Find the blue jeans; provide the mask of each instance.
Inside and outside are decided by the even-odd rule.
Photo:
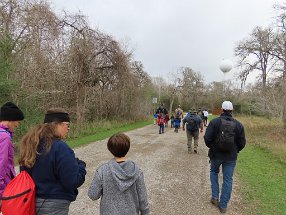
[[[210,177],[212,193],[212,198],[216,198],[220,200],[219,207],[222,208],[227,208],[227,205],[230,199],[232,190],[232,185],[234,169],[236,164],[236,160],[234,161],[215,160],[211,160],[210,163]],[[220,192],[218,178],[219,169],[222,164],[222,166],[223,180],[221,194],[219,199],[219,190]]]
[[[164,124],[159,124],[159,134],[164,133]]]

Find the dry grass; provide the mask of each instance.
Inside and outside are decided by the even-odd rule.
[[[282,122],[276,119],[269,119],[261,117],[237,117],[243,124],[245,128],[246,136],[247,140],[247,144],[254,144],[259,146],[269,151],[274,155],[279,158],[281,162],[286,163],[286,131],[283,127]]]

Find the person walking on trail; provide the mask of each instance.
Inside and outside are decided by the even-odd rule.
[[[154,123],[152,124],[156,125],[157,123],[158,114],[156,113],[152,116],[154,116]]]
[[[61,109],[50,109],[45,113],[44,123],[37,125],[22,138],[19,148],[20,148],[19,159],[20,170],[25,170],[30,174],[34,181],[36,186],[36,207],[37,215],[57,214],[68,215],[70,203],[75,200],[78,194],[78,188],[85,182],[86,168],[85,162],[75,157],[74,151],[62,140],[66,137],[69,131],[70,122],[70,118],[68,113]]]
[[[174,120],[175,118],[172,112],[170,119],[171,128],[174,128]]]
[[[16,175],[14,165],[14,146],[12,142],[12,138],[15,130],[20,124],[20,123],[24,118],[24,114],[15,104],[11,102],[7,102],[1,107],[0,112],[0,213],[1,211],[1,201],[4,190],[7,185]]]
[[[164,133],[165,121],[165,115],[163,113],[159,112],[158,117],[158,119],[157,123],[159,127],[159,134],[163,134]]]
[[[165,115],[169,113],[168,112],[163,103],[161,103],[161,104],[157,110],[156,111],[157,114],[162,113]]]
[[[195,108],[193,108],[188,112],[191,114],[187,114],[185,118],[184,117],[182,125],[183,127],[183,132],[185,129],[185,123],[186,125],[187,143],[188,149],[188,153],[191,154],[192,152],[192,139],[194,139],[194,153],[197,153],[198,151],[199,133],[200,131],[202,134],[203,130],[203,124],[202,120],[196,113],[196,112]]]
[[[201,117],[202,120],[204,120],[203,110],[200,108],[198,108],[197,115]]]
[[[100,205],[100,214],[103,215],[134,215],[138,214],[145,215],[149,215],[150,213],[149,205],[147,197],[147,190],[145,185],[143,172],[132,160],[126,160],[126,154],[128,153],[130,146],[130,138],[121,132],[110,137],[107,143],[107,147],[114,157],[114,158],[100,166],[96,171],[88,191],[88,195],[90,199],[95,200],[101,198]]]
[[[167,113],[165,116],[165,124],[164,122],[166,129],[168,127],[169,117],[169,115]]]
[[[179,116],[180,119],[183,119],[184,115],[183,116],[183,111],[181,107],[181,105],[177,105],[179,106],[175,109],[175,115]]]
[[[222,104],[222,108],[223,112],[219,117],[212,120],[209,124],[206,130],[204,137],[205,143],[209,150],[208,155],[210,159],[210,172],[211,192],[212,194],[211,199],[211,203],[218,207],[221,213],[226,213],[227,207],[231,196],[232,190],[233,173],[236,165],[237,155],[245,146],[246,142],[244,128],[242,124],[238,121],[232,117],[233,106],[230,101],[224,101]],[[222,167],[223,180],[221,193],[219,187],[218,176],[220,168],[221,165]]]
[[[207,127],[208,119],[208,113],[207,109],[204,109],[203,112],[203,118],[204,126]]]
[[[180,127],[181,123],[181,119],[179,115],[176,115],[175,119],[174,117],[174,132],[177,133],[178,133],[178,131]]]

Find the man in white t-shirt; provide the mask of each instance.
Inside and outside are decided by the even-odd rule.
[[[208,112],[205,108],[203,111],[203,118],[204,126],[206,127],[207,126],[208,116]]]

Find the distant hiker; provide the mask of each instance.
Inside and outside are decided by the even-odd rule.
[[[165,116],[165,127],[168,127],[169,115],[167,113]]]
[[[206,127],[207,126],[208,118],[208,113],[207,109],[204,109],[203,112],[203,118],[204,126]]]
[[[197,115],[200,116],[201,119],[204,120],[203,110],[200,108],[198,108]]]
[[[174,115],[172,113],[170,119],[171,123],[170,121],[171,125],[171,128],[174,128]]]
[[[157,123],[159,127],[159,134],[165,133],[164,132],[165,122],[165,115],[163,113],[159,112],[158,117]]]
[[[157,123],[158,114],[156,113],[152,116],[154,116],[154,123],[152,124],[156,125]]]
[[[183,116],[183,111],[181,107],[181,105],[177,105],[179,106],[175,109],[175,113],[178,117],[179,116],[180,119],[183,119],[184,115]]]
[[[12,138],[14,134],[15,129],[20,125],[20,121],[24,120],[24,114],[15,104],[11,102],[7,102],[1,107],[0,112],[0,213],[1,211],[1,200],[3,192],[8,183],[13,179],[16,175],[14,167],[14,145],[12,142]]]
[[[157,110],[156,113],[158,114],[159,113],[163,113],[164,115],[168,114],[168,112],[163,103],[161,103],[161,104]]]
[[[196,113],[196,112],[195,108],[193,108],[188,112],[191,114],[187,114],[185,118],[183,120],[182,127],[183,125],[183,130],[185,130],[185,123],[186,125],[187,143],[188,149],[188,153],[191,154],[192,150],[192,139],[194,139],[194,153],[197,153],[198,148],[199,136],[199,132],[203,132],[203,124],[202,120]]]
[[[121,132],[110,137],[107,143],[107,147],[114,157],[114,158],[100,166],[96,171],[88,191],[88,195],[90,199],[95,200],[101,198],[100,203],[100,214],[109,215],[113,214],[136,215],[149,215],[150,211],[147,196],[147,190],[145,186],[143,172],[132,160],[126,160],[126,154],[128,153],[130,146],[130,138]]]
[[[232,188],[232,180],[237,158],[237,154],[245,147],[246,141],[245,137],[244,128],[242,124],[238,121],[232,117],[233,106],[230,101],[224,101],[222,104],[222,108],[223,112],[219,117],[212,120],[209,124],[206,130],[204,138],[206,146],[210,149],[208,155],[210,159],[210,176],[211,188],[212,192],[211,203],[219,207],[220,213],[226,213],[227,206],[231,196]],[[218,175],[220,168],[222,166],[223,179],[221,193],[219,188]]]
[[[36,207],[37,215],[57,214],[68,215],[70,203],[75,200],[78,194],[78,188],[85,182],[86,169],[85,171],[86,166],[85,162],[75,157],[74,151],[62,140],[66,138],[70,128],[70,118],[68,113],[61,109],[57,108],[48,110],[45,115],[44,121],[30,130],[22,139],[19,146],[19,162],[21,170],[25,170],[30,174],[34,181],[36,186]]]
[[[174,118],[174,132],[178,133],[178,129],[180,128],[181,123],[181,119],[179,115],[175,115],[177,116]]]

